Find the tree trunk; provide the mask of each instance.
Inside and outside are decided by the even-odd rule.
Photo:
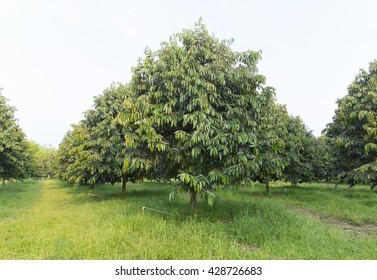
[[[190,190],[190,202],[192,214],[194,211],[196,206],[197,200],[197,192],[194,190]]]
[[[2,184],[4,187],[5,183],[5,179],[2,180]]]
[[[122,193],[123,195],[126,191],[126,186],[128,179],[127,173],[123,173],[122,176]]]
[[[265,182],[266,192],[269,193],[270,193],[270,178],[268,176],[265,178]]]

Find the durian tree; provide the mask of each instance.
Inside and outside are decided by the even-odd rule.
[[[125,127],[135,127],[125,138],[126,147],[148,152],[142,156],[129,153],[124,164],[131,169],[140,167],[147,163],[163,165],[162,172],[166,176],[177,180],[177,188],[190,192],[190,206],[195,207],[198,192],[212,201],[211,189],[237,185],[259,172],[259,165],[256,153],[256,147],[258,140],[258,126],[268,112],[267,108],[274,102],[274,91],[265,85],[265,77],[258,73],[257,64],[261,57],[260,52],[249,51],[239,52],[231,50],[232,41],[220,40],[211,35],[200,20],[193,30],[185,30],[172,36],[169,41],[162,43],[158,51],[145,50],[145,57],[140,59],[134,70],[130,84],[131,98],[124,101],[125,113],[118,118]]]

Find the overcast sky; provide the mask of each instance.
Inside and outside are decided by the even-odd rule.
[[[369,63],[377,58],[377,1],[371,0],[340,1],[322,0],[317,1],[273,0],[187,1],[105,0],[101,1],[89,0],[0,0],[0,87],[11,105],[17,108],[16,118],[29,138],[43,144],[57,147],[70,126],[83,118],[82,113],[92,106],[94,96],[100,95],[113,82],[128,83],[131,75],[131,67],[135,65],[147,46],[155,50],[174,33],[190,28],[202,17],[208,29],[221,39],[234,39],[233,49],[237,51],[252,50],[262,50],[262,59],[259,65],[259,72],[266,76],[268,85],[276,88],[278,102],[286,104],[290,114],[300,116],[315,135],[319,135],[327,123],[331,122],[336,106],[336,100],[347,94],[347,87],[354,79],[360,68],[366,69]]]

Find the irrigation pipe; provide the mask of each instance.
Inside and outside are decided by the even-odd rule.
[[[142,212],[143,216],[145,214],[145,210],[151,211],[154,212],[161,214],[172,216],[172,214],[165,212],[155,209],[147,207],[143,206],[145,207],[142,207]]]
[[[87,194],[88,198],[89,196],[102,198],[102,196],[96,195],[89,193]]]

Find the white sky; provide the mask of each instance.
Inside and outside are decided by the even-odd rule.
[[[287,0],[283,1],[263,0],[246,1],[165,0],[161,1],[133,0],[105,0],[101,1],[89,0],[0,0],[0,87],[4,88],[3,95],[9,99],[9,103],[17,108],[16,118],[29,138],[43,144],[57,147],[72,123],[76,123],[83,118],[82,113],[92,106],[94,96],[101,94],[113,81],[125,83],[130,80],[131,70],[147,46],[154,50],[158,49],[161,42],[185,28],[192,28],[201,16],[208,29],[221,39],[235,38],[233,49],[239,51],[250,50],[262,50],[262,60],[259,65],[259,72],[266,76],[268,85],[276,88],[278,102],[286,104],[290,113],[301,117],[317,136],[332,119],[336,106],[335,101],[347,93],[347,87],[354,79],[360,68],[366,69],[369,63],[377,58],[377,1],[371,0],[339,1],[325,0],[311,1]]]

